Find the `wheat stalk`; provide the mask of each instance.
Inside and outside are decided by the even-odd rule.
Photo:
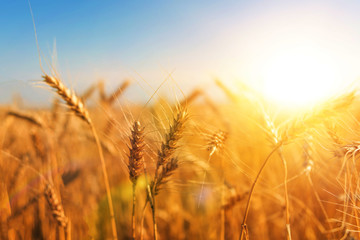
[[[165,136],[165,141],[162,143],[161,148],[158,152],[158,158],[154,178],[147,190],[148,196],[148,200],[150,204],[152,211],[153,221],[154,239],[157,240],[157,231],[156,216],[155,209],[156,211],[155,196],[159,193],[159,188],[166,180],[177,167],[177,159],[172,157],[174,153],[177,148],[177,144],[182,136],[185,127],[185,123],[188,117],[187,110],[185,109],[181,109],[176,116],[170,126],[170,130]]]
[[[117,234],[116,227],[115,218],[110,188],[109,181],[102,149],[100,141],[97,133],[93,124],[91,120],[88,112],[81,100],[74,92],[69,89],[62,83],[60,79],[51,76],[45,75],[43,78],[44,82],[54,89],[57,93],[67,104],[70,109],[79,117],[87,123],[88,123],[91,128],[93,134],[95,139],[101,163],[104,180],[109,208],[109,211],[111,219],[111,224],[113,239],[117,240]]]
[[[286,225],[287,240],[291,240],[292,239],[291,234],[290,215],[289,208],[289,203],[288,188],[287,184],[288,180],[288,173],[287,162],[283,154],[283,153],[281,146],[278,150],[278,153],[283,164],[284,168],[284,188],[285,208],[285,214],[286,212],[285,219],[286,222],[285,227]],[[264,109],[263,111],[263,115],[268,129],[270,133],[271,144],[274,146],[280,142],[280,137],[278,132],[278,128],[276,128],[274,123],[270,117]]]
[[[140,125],[140,121],[135,121],[132,128],[131,133],[130,141],[131,145],[129,148],[130,153],[129,156],[129,164],[128,166],[130,179],[133,185],[133,199],[132,222],[132,236],[133,240],[135,240],[136,235],[135,230],[135,218],[136,196],[136,192],[135,194],[136,188],[137,180],[143,171],[144,165],[143,155],[145,143],[144,142],[143,130]]]

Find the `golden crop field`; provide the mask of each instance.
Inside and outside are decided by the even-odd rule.
[[[132,83],[125,81],[111,93],[105,93],[103,82],[95,84],[81,95],[77,95],[63,84],[62,80],[56,76],[44,75],[38,84],[54,92],[54,100],[50,108],[37,108],[23,107],[17,103],[1,106],[0,145],[0,179],[1,239],[287,239],[359,239],[359,184],[358,159],[360,119],[358,107],[360,103],[356,91],[345,92],[326,100],[310,109],[294,113],[278,112],[255,91],[244,85],[238,89],[229,88],[219,80],[215,81],[226,100],[219,102],[211,97],[211,92],[199,89],[177,101],[155,94],[148,104],[123,104],[123,93],[133,87]],[[95,102],[88,107],[86,103],[90,98]]]
[[[203,1],[72,1],[68,0],[56,1],[25,0],[0,2],[0,240],[273,240],[360,240],[360,1],[317,0],[313,1]]]

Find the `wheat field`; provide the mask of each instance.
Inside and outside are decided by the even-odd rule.
[[[59,77],[45,75],[39,83],[48,91],[54,91],[54,100],[48,108],[25,107],[18,103],[1,106],[0,113],[0,227],[0,239],[21,239],[295,239],[359,239],[359,175],[358,168],[360,129],[357,91],[343,92],[316,105],[312,108],[294,113],[279,112],[255,91],[245,85],[238,89],[229,88],[218,79],[215,83],[226,99],[221,102],[212,97],[212,93],[200,88],[181,98],[168,99],[155,92],[148,104],[130,104],[124,100],[123,93],[133,87],[133,83],[125,81],[110,93],[105,93],[103,82],[95,84],[78,95],[66,86]],[[90,98],[94,103],[86,105]]]

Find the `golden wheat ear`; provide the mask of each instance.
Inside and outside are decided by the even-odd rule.
[[[356,91],[350,91],[352,92],[345,93],[322,104],[313,109],[312,111],[302,115],[300,117],[296,118],[290,122],[281,135],[281,140],[285,143],[299,136],[304,133],[308,129],[310,129],[324,123],[328,120],[335,117],[349,109],[354,102],[357,96]]]
[[[47,184],[45,188],[44,193],[46,199],[49,205],[53,216],[56,220],[59,226],[66,227],[67,227],[68,221],[68,219],[65,214],[63,207],[56,194],[53,187],[49,184]]]
[[[185,126],[185,122],[186,122],[188,118],[188,114],[186,109],[184,109],[179,111],[177,115],[174,119],[172,124],[170,125],[170,129],[168,133],[166,134],[165,138],[165,142],[162,143],[161,148],[158,153],[158,157],[157,168],[158,168],[162,165],[166,164],[170,159],[175,151],[177,147],[178,142],[182,136]]]
[[[129,148],[130,152],[129,157],[129,167],[128,165],[129,171],[130,179],[135,185],[138,178],[141,174],[143,170],[144,163],[143,158],[144,146],[145,148],[144,139],[144,134],[139,121],[135,121],[132,129],[131,132],[132,133],[130,139],[131,146]]]
[[[153,190],[154,188],[154,195],[158,195],[160,190],[161,190],[161,186],[168,182],[168,180],[169,178],[178,167],[178,159],[176,158],[171,158],[171,160],[166,163],[163,167],[161,172],[158,176],[158,177],[154,183]]]
[[[63,99],[71,110],[79,117],[85,121],[89,124],[91,123],[90,117],[88,112],[80,98],[72,91],[65,86],[58,78],[52,76],[46,75],[43,76],[43,81],[56,91],[59,96]]]
[[[207,144],[207,150],[210,151],[210,155],[213,155],[216,151],[221,149],[224,145],[224,143],[226,140],[228,136],[228,133],[221,130],[219,130],[212,135]]]
[[[91,120],[88,112],[80,98],[72,91],[65,86],[61,81],[61,80],[55,77],[51,76],[45,74],[43,77],[43,81],[56,91],[59,96],[65,101],[68,106],[76,115],[89,124],[93,133],[97,146],[101,164],[107,196],[108,203],[109,207],[109,211],[111,219],[111,226],[113,237],[113,239],[117,239],[117,234],[115,218],[109,181],[104,157],[100,141],[97,133],[93,124]]]
[[[135,234],[136,228],[135,214],[136,200],[136,191],[135,193],[138,177],[144,172],[144,161],[143,156],[145,144],[144,141],[144,128],[141,128],[140,121],[135,121],[131,130],[130,142],[131,146],[128,147],[130,152],[129,157],[129,163],[128,167],[129,171],[129,176],[133,186],[133,191],[132,224],[131,223],[132,231],[132,239],[136,239],[136,232]]]

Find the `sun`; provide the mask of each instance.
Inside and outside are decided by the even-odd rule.
[[[274,101],[286,106],[303,106],[316,103],[335,93],[341,82],[339,74],[339,68],[332,57],[325,51],[318,48],[306,46],[307,47],[295,47],[287,49],[268,58],[264,65],[262,72],[262,76],[263,85],[262,89],[264,96],[270,100]]]

